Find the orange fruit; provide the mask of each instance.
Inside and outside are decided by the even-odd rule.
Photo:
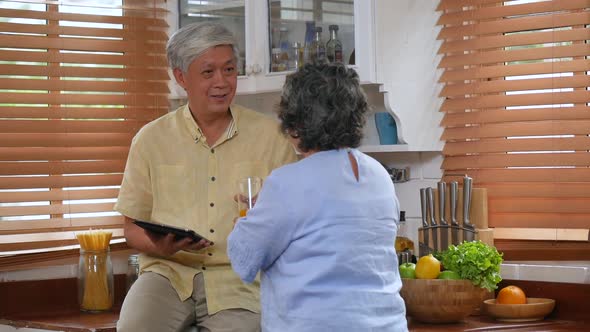
[[[505,287],[500,290],[496,299],[496,304],[526,304],[527,302],[525,293],[522,289],[514,285],[510,285]]]
[[[415,272],[416,278],[421,279],[436,279],[440,273],[440,269],[441,265],[440,261],[431,254],[426,256],[421,257],[416,264]]]

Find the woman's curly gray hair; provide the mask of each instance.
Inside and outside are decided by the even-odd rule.
[[[320,64],[308,64],[296,72],[287,76],[278,109],[278,116],[281,121],[281,128],[283,132],[300,139],[298,149],[304,152],[312,150],[321,151],[350,147],[355,148],[359,146],[362,135],[362,129],[365,123],[365,114],[369,108],[366,95],[360,86],[360,81],[357,72],[340,63],[330,64],[324,63]]]

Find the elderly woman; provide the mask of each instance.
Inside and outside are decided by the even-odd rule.
[[[306,65],[299,71],[287,77],[279,107],[279,115],[282,129],[303,157],[300,161],[274,170],[266,180],[256,204],[246,217],[239,219],[228,239],[228,254],[234,271],[246,282],[253,282],[258,271],[262,272],[261,283],[262,331],[406,331],[405,306],[399,293],[401,285],[393,242],[399,217],[399,207],[393,184],[385,169],[375,160],[357,150],[362,136],[362,129],[368,105],[355,71],[340,64]]]

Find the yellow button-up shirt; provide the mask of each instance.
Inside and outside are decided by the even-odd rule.
[[[233,198],[237,191],[237,181],[241,178],[255,175],[264,179],[273,169],[297,159],[294,149],[280,132],[277,122],[265,115],[236,105],[231,105],[232,120],[225,133],[213,146],[208,145],[188,107],[184,106],[151,122],[142,128],[133,139],[118,199],[114,209],[132,219],[150,221],[191,229],[213,241],[214,245],[195,253],[182,251],[166,259],[140,254],[140,267],[142,271],[153,271],[169,279],[183,301],[191,296],[193,289],[193,278],[198,273],[204,273],[206,298],[209,314],[231,308],[243,308],[259,313],[259,283],[244,284],[231,268],[226,252],[226,240],[233,227],[233,219],[238,216],[237,205]]]

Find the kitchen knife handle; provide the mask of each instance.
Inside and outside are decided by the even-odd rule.
[[[430,221],[431,226],[437,226],[436,220],[435,220],[434,216],[435,212],[434,207],[434,198],[433,189],[429,186],[426,190],[428,206]]]
[[[426,188],[421,188],[420,191],[421,213],[422,211],[422,226],[424,227],[428,227],[427,214],[427,201]]]
[[[454,226],[459,226],[458,222],[457,221],[457,215],[456,217],[458,198],[458,182],[453,180],[450,184],[449,190],[450,208],[451,224]]]
[[[447,184],[442,181],[437,183],[438,195],[439,201],[438,199],[439,223],[440,225],[447,226],[448,224],[446,220],[445,212],[446,204],[446,192]]]
[[[463,179],[463,227],[473,227],[470,222],[470,213],[471,203],[472,189],[473,179],[466,175]]]

